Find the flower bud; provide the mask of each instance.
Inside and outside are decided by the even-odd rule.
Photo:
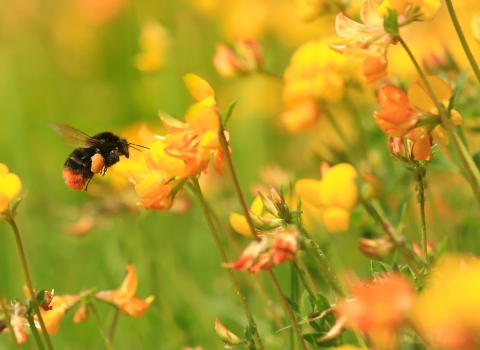
[[[243,340],[236,335],[230,331],[220,322],[219,318],[215,318],[215,330],[222,340],[224,342],[229,345],[236,345],[244,343],[244,340]]]
[[[382,237],[369,239],[365,238],[359,238],[359,249],[362,253],[371,258],[379,260],[385,258],[389,253],[394,246],[390,240],[388,235],[383,235]]]
[[[415,242],[412,244],[414,252],[418,257],[425,258],[422,250],[418,243]],[[435,255],[434,254],[435,248],[433,243],[431,240],[427,240],[427,257]]]
[[[271,200],[267,198],[259,191],[258,194],[262,201],[264,207],[266,211],[273,215],[273,216],[278,217],[278,213],[277,209],[274,204]]]
[[[391,137],[391,135],[388,139],[388,146],[389,150],[392,155],[392,156],[402,158],[407,158],[407,154],[405,148],[404,141],[402,137]]]
[[[283,219],[290,219],[288,206],[280,194],[271,186],[270,185],[270,189],[274,205],[277,210],[278,216],[279,217]]]
[[[278,227],[283,225],[285,223],[283,219],[277,218],[268,218],[262,217],[251,212],[250,215],[252,219],[255,228],[261,231],[265,231],[272,230]]]

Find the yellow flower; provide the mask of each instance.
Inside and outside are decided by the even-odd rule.
[[[14,199],[18,197],[20,193],[22,188],[22,184],[20,179],[15,173],[10,173],[8,167],[4,164],[0,162],[0,213],[5,212],[9,207],[9,203]]]
[[[242,215],[231,211],[230,216],[230,223],[233,229],[238,233],[248,237],[252,237],[252,234],[245,217]],[[258,195],[254,200],[249,210],[254,214],[261,215],[263,211],[263,204],[261,199]]]
[[[357,173],[354,167],[346,163],[341,163],[330,168],[324,175],[322,180],[306,179],[299,180],[295,185],[295,191],[302,200],[312,205],[323,208],[322,222],[330,232],[339,232],[346,231],[349,226],[351,211],[357,203],[358,197],[358,189],[355,180]]]
[[[292,56],[290,64],[286,69],[284,75],[284,79],[285,83],[283,93],[283,99],[287,104],[308,99],[319,99],[329,101],[338,101],[344,96],[346,77],[346,61],[344,57],[328,49],[327,45],[321,41],[310,41],[298,48]]]
[[[142,52],[137,55],[135,59],[135,66],[140,70],[146,72],[152,72],[157,70],[163,66],[164,60],[165,52],[169,44],[168,34],[165,28],[158,23],[153,21],[151,21],[144,24],[140,36],[139,42]]]
[[[441,5],[441,0],[386,0],[378,7],[378,12],[382,17],[388,14],[388,9],[396,10],[398,15],[404,16],[405,20],[409,20],[413,18],[420,21],[426,21],[431,20],[435,16],[439,9]]]
[[[95,297],[100,300],[114,305],[124,314],[137,318],[141,317],[146,312],[155,296],[151,296],[145,299],[140,299],[134,295],[136,291],[138,282],[136,271],[133,265],[130,264],[126,266],[128,273],[119,289],[111,291],[102,291],[95,294]]]
[[[453,255],[446,257],[433,268],[426,285],[414,307],[413,320],[417,327],[429,340],[433,348],[463,350],[478,349],[480,345],[478,334],[480,334],[480,318],[478,312],[480,308],[480,266],[479,260],[468,256]]]

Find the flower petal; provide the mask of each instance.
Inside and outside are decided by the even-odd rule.
[[[198,101],[200,101],[208,97],[215,97],[214,92],[208,82],[201,78],[197,75],[189,73],[191,74],[185,75],[183,79],[186,86],[192,96]]]

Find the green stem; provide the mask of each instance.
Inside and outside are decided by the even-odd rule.
[[[4,312],[4,320],[6,323],[9,330],[9,333],[15,348],[15,349],[20,350],[20,346],[17,341],[12,324],[11,325],[11,320],[9,312],[7,308],[6,300],[5,296],[1,287],[0,288],[0,300],[1,306]]]
[[[88,305],[88,306],[91,310],[98,325],[99,329],[101,335],[104,340],[107,350],[113,350],[113,348],[109,338],[106,334],[99,314],[96,308],[92,302],[91,301]]]
[[[425,179],[425,175],[415,170],[417,184],[418,186],[418,193],[417,200],[420,206],[420,212],[422,229],[421,240],[421,246],[424,259],[428,259],[427,252],[427,236],[425,216],[425,212],[424,208],[426,199],[425,194],[425,188],[424,183]]]
[[[268,272],[271,278],[275,288],[283,304],[284,308],[288,315],[290,319],[293,328],[297,336],[301,349],[307,350],[306,344],[302,334],[299,326],[290,306],[287,301],[275,276],[271,268]]]
[[[480,82],[480,70],[478,65],[471,51],[464,35],[457,17],[451,0],[445,0],[446,5],[453,24],[458,36],[462,46],[471,66],[478,81]]]
[[[227,140],[226,139],[223,126],[220,127],[219,135],[220,141],[222,148],[227,164],[229,171],[230,176],[234,186],[236,194],[239,200],[241,205],[248,225],[252,234],[252,236],[255,240],[260,241],[260,239],[257,233],[250,215],[249,209],[246,203],[238,181],[238,179],[234,167]]]
[[[465,146],[456,133],[446,113],[444,106],[440,104],[431,85],[426,76],[407,45],[399,35],[397,39],[403,47],[412,61],[427,89],[429,94],[433,101],[440,115],[442,124],[446,129],[450,136],[456,149],[466,173],[468,181],[473,191],[478,204],[480,205],[480,190],[479,185],[480,179],[480,175],[479,171]]]
[[[315,295],[306,279],[304,270],[299,266],[296,260],[291,263],[291,264],[293,268],[297,271],[297,273],[309,296],[310,302],[315,303],[316,298]]]
[[[38,347],[41,350],[45,350],[45,348],[41,340],[40,336],[36,327],[35,322],[33,316],[28,316],[26,317],[30,326],[31,331],[34,337]]]
[[[338,137],[341,141],[344,147],[344,153],[349,162],[352,164],[354,163],[350,153],[350,151],[354,151],[354,150],[349,142],[347,142],[347,138],[345,134],[338,123],[337,123],[335,119],[328,109],[327,109],[325,105],[322,105],[322,109],[327,118],[337,134]],[[353,158],[357,160],[357,157]]]
[[[205,200],[198,181],[197,177],[191,177],[191,180],[195,189],[197,197],[199,201],[203,211],[205,217],[218,251],[224,264],[228,264],[229,262],[225,252],[222,245]],[[231,269],[226,269],[227,272],[230,278],[231,282],[236,290],[239,297],[246,316],[253,333],[253,335],[256,345],[259,350],[264,350],[263,345],[259,334],[256,323],[250,310],[244,295],[236,278]]]
[[[415,263],[415,258],[412,252],[405,246],[405,242],[404,238],[399,236],[395,231],[395,228],[381,216],[375,208],[368,202],[362,200],[361,202],[367,211],[382,227],[384,231],[390,238],[394,244],[397,249],[404,258],[412,271],[420,280],[423,280],[423,276],[418,269]]]
[[[113,337],[116,327],[120,313],[119,309],[117,308],[115,308],[114,314],[112,320],[112,321],[109,332],[108,337],[109,340],[112,341]]]
[[[20,259],[23,273],[25,277],[30,295],[30,299],[33,305],[34,309],[39,321],[43,336],[47,344],[48,350],[53,350],[53,347],[42,317],[36,298],[28,269],[26,258],[24,251],[23,246],[18,228],[13,217],[10,212],[7,212],[5,219],[9,224],[13,230]]]
[[[226,158],[230,176],[234,185],[235,191],[237,196],[239,200],[244,213],[245,218],[247,222],[253,237],[257,242],[261,240],[256,231],[252,220],[249,211],[249,209],[246,203],[237,178],[232,159],[230,154],[230,150],[224,132],[224,128],[222,124],[221,125],[219,132],[220,141],[225,158]],[[273,271],[269,270],[269,274],[272,280],[276,286],[276,289],[280,296],[288,313],[290,318],[295,326],[296,332],[299,338],[300,345],[304,350],[306,347],[303,337],[300,332],[292,311],[286,300],[276,279]],[[204,211],[208,214],[208,210],[205,207]],[[197,184],[198,186],[198,179]]]
[[[315,242],[309,232],[304,228],[303,224],[299,223],[298,227],[301,232],[309,242],[310,246],[314,249],[320,261],[320,272],[324,278],[330,285],[338,296],[346,296],[344,289],[337,276],[331,266],[325,254],[321,249],[319,245]]]

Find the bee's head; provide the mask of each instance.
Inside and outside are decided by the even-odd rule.
[[[127,158],[129,158],[129,144],[126,139],[121,139],[117,142],[117,146],[119,155],[123,155]]]

